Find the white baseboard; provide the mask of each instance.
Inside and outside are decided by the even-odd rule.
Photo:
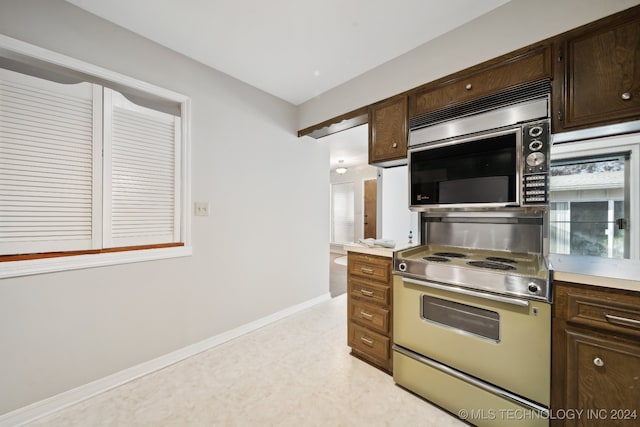
[[[142,363],[40,401],[7,413],[0,416],[0,427],[12,427],[19,426],[50,414],[138,378],[168,366],[245,334],[323,302],[331,299],[330,292],[320,296],[296,305],[223,333],[193,344],[157,358]]]

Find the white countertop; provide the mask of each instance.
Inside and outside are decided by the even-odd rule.
[[[640,292],[640,264],[637,260],[611,259],[596,257],[586,257],[551,254],[549,258],[554,271],[554,280],[583,284],[635,291]]]
[[[344,250],[348,252],[355,252],[386,257],[392,257],[394,251],[405,249],[409,247],[416,246],[419,244],[414,242],[414,243],[403,242],[401,243],[396,243],[396,246],[393,248],[389,248],[374,246],[373,247],[358,243],[354,243],[346,244],[343,247]]]
[[[582,284],[618,289],[635,291],[640,292],[640,281],[597,276],[588,275],[566,272],[554,271],[554,280]]]
[[[591,260],[585,265],[584,261],[568,258],[551,256],[554,270],[554,280],[626,290],[636,291],[640,292],[640,268],[636,269],[637,263],[608,260]],[[419,243],[412,242],[397,243],[394,248],[372,247],[357,243],[346,244],[342,247],[348,252],[355,252],[386,257],[392,257],[394,251],[400,250],[419,245]],[[613,266],[615,271],[609,271],[598,264]],[[579,270],[583,273],[575,273]]]

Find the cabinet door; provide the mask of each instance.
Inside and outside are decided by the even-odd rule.
[[[500,92],[527,83],[551,78],[550,46],[545,45],[525,52],[520,52],[485,63],[473,68],[473,71],[467,70],[457,73],[449,80],[439,87],[422,91],[411,96],[410,101],[410,116],[413,117],[470,101]]]
[[[407,96],[396,98],[371,107],[369,115],[369,163],[372,164],[389,165],[389,166],[406,163],[407,151]]]
[[[568,329],[566,333],[567,357],[566,362],[567,376],[566,407],[579,411],[583,410],[579,418],[565,420],[566,426],[636,426],[640,424],[640,345],[602,337],[582,334]]]
[[[559,44],[558,59],[564,62],[564,99],[553,98],[560,108],[556,108],[556,130],[565,130],[621,122],[640,118],[640,8],[635,8],[634,12],[630,12],[613,21],[605,21],[606,25],[599,26],[569,37]]]

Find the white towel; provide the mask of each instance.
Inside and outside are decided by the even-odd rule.
[[[370,238],[366,239],[360,239],[359,242],[369,247],[379,246],[380,247],[390,248],[394,248],[396,244],[394,240],[386,239],[377,239]]]

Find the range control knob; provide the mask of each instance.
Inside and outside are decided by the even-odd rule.
[[[534,126],[529,129],[529,135],[533,137],[535,137],[539,136],[543,133],[543,129],[542,126]]]
[[[543,146],[543,145],[542,141],[538,140],[535,140],[531,142],[530,141],[529,148],[532,151],[536,151],[540,150]]]
[[[407,266],[405,262],[401,262],[400,264],[399,262],[398,268],[400,271],[405,272],[407,270]]]
[[[528,284],[528,288],[529,292],[536,294],[537,293],[540,291],[540,287],[536,284],[532,282]]]

